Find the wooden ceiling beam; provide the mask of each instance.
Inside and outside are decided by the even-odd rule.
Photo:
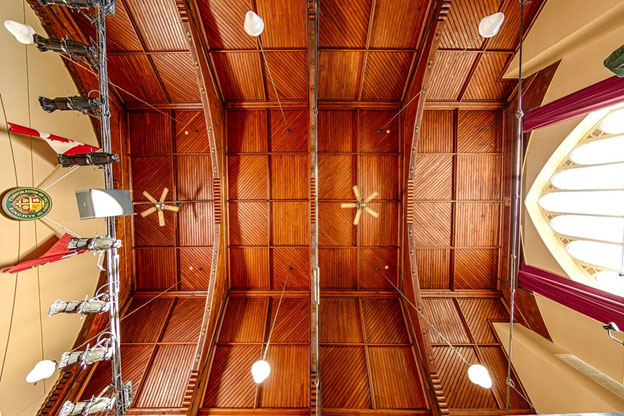
[[[362,101],[362,96],[363,90],[365,73],[367,65],[369,50],[372,29],[374,22],[374,16],[376,5],[376,0],[372,0],[369,16],[365,46],[363,50],[364,54],[362,61],[358,83],[358,101]]]
[[[424,105],[424,109],[429,110],[452,110],[456,109],[467,110],[493,110],[502,109],[507,106],[506,100],[495,100],[473,101],[463,101],[459,102],[455,101],[449,101],[427,100]]]
[[[387,109],[391,110],[400,108],[400,102],[396,101],[344,101],[322,100],[318,100],[318,109],[355,109],[359,108],[366,109]],[[225,109],[256,109],[279,108],[277,101],[271,101],[267,102],[259,101],[225,101]],[[309,104],[308,101],[300,100],[298,101],[281,101],[282,107],[286,109],[307,109]]]

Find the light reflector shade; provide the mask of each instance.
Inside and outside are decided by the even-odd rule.
[[[124,190],[89,189],[89,190],[76,191],[76,197],[80,219],[87,219],[114,216],[118,216],[133,215],[130,191]]]
[[[24,24],[11,20],[5,20],[4,23],[5,28],[17,39],[17,41],[23,44],[33,44],[34,42],[33,35],[35,34],[35,30],[31,26]]]
[[[56,362],[49,360],[44,360],[37,363],[34,368],[30,371],[26,377],[26,382],[31,383],[35,383],[41,380],[49,378],[56,370]]]
[[[479,28],[479,33],[482,37],[486,38],[490,38],[496,35],[500,29],[505,17],[502,12],[498,12],[491,15],[485,17],[480,21]]]
[[[483,365],[477,364],[472,364],[468,370],[468,374],[470,381],[484,388],[492,388],[492,381],[488,371]]]
[[[264,27],[264,23],[262,18],[252,11],[248,11],[245,16],[244,25],[245,30],[248,35],[256,37],[260,35],[263,31]]]
[[[263,360],[257,360],[252,366],[251,371],[254,382],[258,384],[262,383],[270,374],[271,370],[270,366],[267,361]]]

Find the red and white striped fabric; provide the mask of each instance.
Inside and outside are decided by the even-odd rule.
[[[79,154],[86,154],[95,152],[100,150],[100,148],[88,145],[51,134],[38,131],[38,130],[12,123],[8,123],[10,131],[17,134],[40,138],[46,141],[51,148],[58,154],[63,154],[69,156]]]

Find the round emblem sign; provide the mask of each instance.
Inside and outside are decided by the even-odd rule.
[[[49,195],[41,189],[25,187],[18,187],[7,192],[2,201],[2,208],[6,214],[12,218],[19,220],[35,220],[46,216],[50,211],[52,207],[52,201]]]

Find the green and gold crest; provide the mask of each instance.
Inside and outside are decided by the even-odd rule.
[[[39,219],[47,215],[50,211],[52,207],[52,201],[49,195],[41,189],[26,187],[19,187],[10,190],[6,193],[2,201],[2,208],[7,215],[14,219],[26,221]]]

